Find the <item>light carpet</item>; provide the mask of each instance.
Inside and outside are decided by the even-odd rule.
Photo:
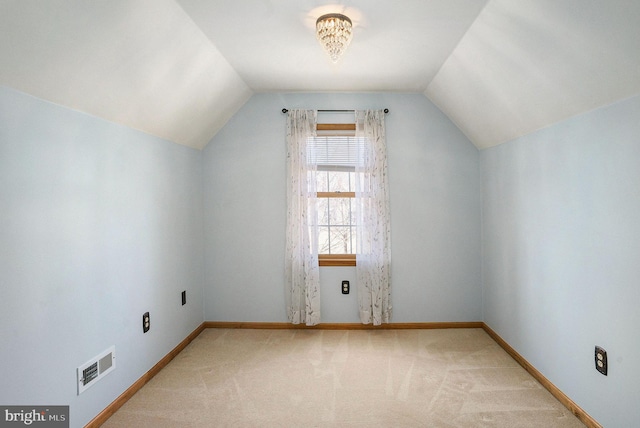
[[[372,427],[545,427],[585,427],[582,423],[521,367],[492,339],[481,329],[405,330],[274,330],[206,329],[169,364],[110,418],[102,427]]]

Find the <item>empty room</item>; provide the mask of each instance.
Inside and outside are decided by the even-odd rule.
[[[119,427],[335,427],[640,427],[640,98],[640,2],[633,0],[183,0],[0,0],[0,426]]]

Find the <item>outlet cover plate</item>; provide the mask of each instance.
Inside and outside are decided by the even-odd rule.
[[[143,333],[147,333],[149,331],[150,327],[150,317],[149,312],[147,312],[143,314],[142,319]]]
[[[349,294],[350,290],[350,285],[349,281],[345,280],[343,280],[342,283],[342,294]]]
[[[606,376],[608,371],[607,352],[602,348],[596,345],[595,350],[595,367],[597,371]]]

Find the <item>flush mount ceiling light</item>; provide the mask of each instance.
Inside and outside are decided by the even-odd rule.
[[[334,63],[337,63],[339,59],[346,49],[352,38],[352,21],[346,16],[341,14],[334,13],[321,16],[316,20],[316,32],[317,38],[320,43],[327,52]]]

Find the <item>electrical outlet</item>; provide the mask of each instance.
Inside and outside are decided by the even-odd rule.
[[[344,280],[343,282],[342,280],[342,294],[349,294],[350,288],[350,286],[349,281]]]
[[[185,305],[186,303],[186,290],[184,291],[182,291],[181,296],[182,301],[182,305]]]
[[[143,314],[142,319],[143,329],[143,333],[147,333],[149,331],[150,327],[150,317],[149,312],[147,312]]]
[[[607,355],[606,351],[602,348],[596,345],[595,350],[595,367],[597,371],[606,376],[608,369],[607,359]]]

